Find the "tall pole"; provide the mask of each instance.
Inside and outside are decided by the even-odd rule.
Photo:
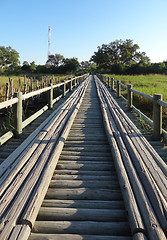
[[[48,28],[48,58],[49,60],[50,52],[50,43],[51,29],[49,25]]]

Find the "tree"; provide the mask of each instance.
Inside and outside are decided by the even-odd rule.
[[[32,73],[35,72],[37,65],[36,67],[35,61],[34,61],[30,63],[30,70]]]
[[[8,67],[12,67],[10,66],[14,67],[18,66],[19,62],[20,64],[19,59],[19,53],[15,50],[10,47],[11,46],[7,47],[1,46],[0,49],[0,67],[3,68]]]
[[[46,65],[51,65],[57,67],[58,67],[63,63],[64,57],[64,56],[60,54],[57,54],[53,55],[49,55],[49,59],[47,60]]]
[[[134,45],[133,40],[127,39],[124,41],[120,39],[121,40],[117,40],[108,44],[104,44],[100,47],[98,47],[98,51],[96,52],[94,52],[94,54],[91,58],[91,60],[99,66],[102,67],[107,67],[118,64],[130,64],[143,62],[141,63],[147,63],[150,61],[148,57],[146,56],[145,52],[138,52],[139,48],[138,44],[135,44]]]
[[[78,59],[73,57],[74,58],[65,58],[63,61],[63,71],[66,72],[75,72],[79,66],[79,64]]]

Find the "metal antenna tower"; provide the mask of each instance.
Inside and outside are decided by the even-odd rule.
[[[49,25],[48,28],[48,58],[49,60],[50,52],[50,43],[51,29]]]

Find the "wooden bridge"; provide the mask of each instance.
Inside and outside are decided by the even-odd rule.
[[[5,161],[1,155],[0,176],[0,240],[82,240],[156,240],[160,239],[165,240],[167,235],[167,168],[164,161],[120,107],[103,83],[95,76],[88,76],[76,89],[49,117],[14,150],[9,142],[2,148],[12,149],[13,153],[4,155]]]

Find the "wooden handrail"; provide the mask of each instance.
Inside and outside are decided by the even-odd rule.
[[[138,91],[132,88],[131,84],[127,86],[123,84],[118,80],[116,80],[113,78],[107,77],[103,75],[99,74],[97,74],[100,80],[104,82],[110,89],[110,86],[112,91],[116,91],[116,95],[118,98],[121,97],[121,86],[127,89],[128,94],[127,95],[127,106],[128,110],[131,110],[135,108],[135,112],[136,110],[136,109],[133,105],[133,94],[131,93],[134,93],[143,97],[153,102],[153,124],[150,124],[151,123],[151,118],[150,121],[147,121],[150,125],[150,126],[153,125],[153,138],[156,140],[160,140],[162,135],[163,135],[167,132],[163,129],[162,128],[162,107],[163,107],[167,108],[167,102],[163,101],[162,100],[162,95],[160,94],[155,94],[152,96]],[[114,88],[114,83],[116,83],[116,88]],[[146,116],[144,114],[141,116],[145,116],[143,118],[145,119]],[[164,136],[165,140],[167,137],[165,136]],[[109,84],[111,81],[111,85]]]
[[[76,77],[54,85],[50,84],[50,86],[28,93],[22,94],[21,91],[19,95],[19,93],[15,93],[13,98],[4,102],[0,103],[0,110],[14,105],[14,109],[15,123],[15,127],[14,132],[16,137],[22,133],[22,129],[24,128],[38,117],[49,108],[51,109],[53,106],[53,104],[57,102],[60,98],[65,97],[68,91],[72,91],[72,88],[77,86],[77,84],[78,84],[88,76],[88,74],[84,74],[84,75]],[[22,121],[22,101],[44,93],[44,92],[48,92],[48,104],[34,114],[26,120]],[[9,132],[0,137],[0,145],[1,145],[10,139],[13,135],[10,130]],[[53,98],[53,89],[61,87],[62,85],[63,87],[63,93],[59,96],[54,99]],[[70,89],[67,89],[67,84],[70,83]]]

